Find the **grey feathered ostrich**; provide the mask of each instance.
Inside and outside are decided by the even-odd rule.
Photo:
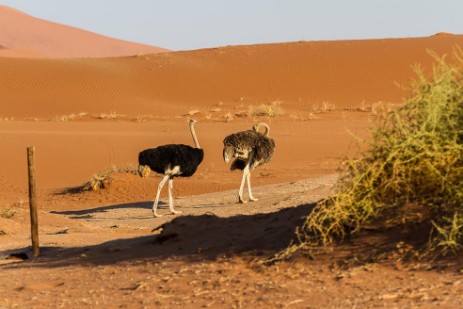
[[[166,181],[169,180],[168,188],[169,206],[171,213],[176,214],[183,212],[174,210],[172,193],[173,187],[173,180],[175,176],[184,177],[190,177],[195,173],[204,156],[204,152],[200,146],[194,128],[194,124],[198,121],[191,119],[189,123],[189,128],[195,144],[195,148],[188,145],[180,144],[171,144],[160,146],[156,148],[146,149],[139,153],[138,159],[139,163],[138,170],[138,174],[142,177],[147,177],[151,170],[164,175],[158,186],[156,197],[152,207],[154,218],[163,216],[157,214],[157,206],[159,201],[160,193]]]
[[[252,195],[250,180],[251,173],[254,169],[270,161],[274,152],[276,145],[274,140],[268,136],[270,129],[266,123],[261,122],[254,125],[252,130],[241,131],[227,136],[224,140],[223,157],[225,162],[228,163],[231,158],[236,158],[231,165],[231,170],[239,169],[243,171],[243,176],[238,194],[239,202],[244,204],[243,196],[244,184],[247,180],[248,193],[250,202],[259,200]],[[265,132],[260,134],[259,130],[261,127],[265,127]]]

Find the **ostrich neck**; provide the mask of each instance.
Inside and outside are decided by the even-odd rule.
[[[194,123],[190,123],[190,131],[196,148],[201,149],[200,145],[197,138],[194,128]]]
[[[269,126],[265,123],[261,122],[263,123],[259,123],[257,128],[257,132],[261,127],[264,127],[265,130],[263,134],[264,136],[268,136],[268,135],[270,131],[270,130]]]

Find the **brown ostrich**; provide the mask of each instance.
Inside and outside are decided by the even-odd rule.
[[[254,125],[252,130],[248,130],[234,133],[225,137],[224,142],[223,157],[225,162],[228,163],[231,158],[235,158],[230,169],[233,170],[238,169],[243,171],[243,175],[238,195],[239,202],[244,204],[243,195],[244,185],[247,181],[249,200],[254,201],[259,200],[253,196],[251,189],[250,177],[253,170],[258,167],[270,161],[276,147],[275,141],[269,137],[270,127],[265,123],[261,122]],[[260,133],[259,129],[263,127],[265,129],[264,133]]]

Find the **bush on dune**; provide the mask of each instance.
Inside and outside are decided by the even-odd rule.
[[[411,85],[411,97],[404,102],[402,107],[389,113],[376,127],[366,150],[359,159],[346,159],[343,165],[345,169],[342,177],[338,182],[333,196],[319,202],[302,227],[298,232],[301,243],[299,247],[330,244],[354,235],[369,225],[380,222],[408,231],[412,230],[418,226],[427,226],[428,242],[421,249],[428,252],[435,250],[442,254],[460,249],[463,244],[463,51],[457,48],[449,65],[444,58],[433,55],[436,61],[431,75],[427,77],[419,67],[416,68],[417,77]]]

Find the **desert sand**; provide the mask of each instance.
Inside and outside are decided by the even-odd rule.
[[[174,52],[155,48],[122,56],[104,48],[107,39],[99,37],[93,46],[99,53],[81,50],[76,54],[71,48],[64,53],[23,43],[3,42],[0,30],[0,176],[0,210],[13,211],[13,215],[0,218],[0,307],[13,308],[117,308],[158,308],[189,307],[235,308],[432,307],[460,308],[463,303],[461,265],[452,260],[438,263],[407,263],[391,255],[383,261],[364,262],[369,249],[398,245],[383,235],[367,235],[358,242],[330,248],[322,255],[311,258],[301,256],[270,266],[263,266],[258,262],[286,248],[314,203],[332,193],[342,158],[355,155],[363,149],[379,113],[399,106],[410,93],[408,87],[414,77],[413,66],[419,63],[429,74],[433,61],[429,49],[443,56],[463,44],[463,35],[443,34],[420,38],[302,42],[226,47]],[[169,215],[164,191],[158,211],[165,217],[154,219],[150,210],[160,176],[155,174],[147,179],[123,171],[136,166],[138,153],[144,149],[170,143],[194,144],[187,128],[190,117],[197,119],[196,131],[206,156],[195,175],[187,179],[174,179],[175,209],[184,211],[183,215]],[[273,160],[252,173],[252,182],[258,202],[237,205],[237,191],[242,176],[238,171],[231,172],[222,157],[222,139],[230,133],[251,128],[257,121],[267,121],[277,145]],[[41,250],[40,258],[32,258],[30,244],[26,150],[28,146],[35,146]],[[45,32],[73,37],[68,27],[43,21],[5,7],[0,7],[1,19],[6,16],[26,30],[40,22]],[[85,192],[77,190],[94,175],[115,168],[109,188]]]

